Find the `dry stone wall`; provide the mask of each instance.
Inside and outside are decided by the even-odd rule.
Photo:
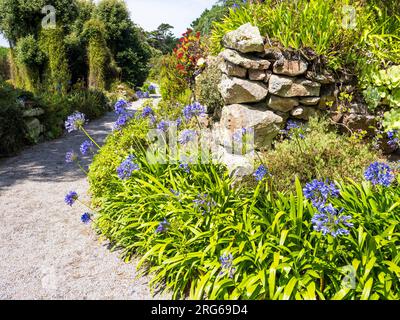
[[[289,118],[293,118],[306,121],[312,116],[320,114],[334,98],[335,80],[333,76],[325,71],[316,73],[313,69],[313,64],[302,57],[286,58],[283,52],[273,47],[266,46],[258,28],[247,24],[224,36],[223,43],[225,49],[220,55],[220,68],[223,74],[219,89],[225,103],[219,125],[233,134],[239,130],[252,126],[255,132],[256,147],[261,149],[269,147]]]

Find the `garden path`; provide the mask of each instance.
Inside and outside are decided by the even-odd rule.
[[[85,212],[85,208],[78,205],[71,208],[64,204],[64,195],[72,189],[82,195],[88,190],[88,184],[84,174],[80,173],[74,166],[65,164],[65,153],[72,149],[79,151],[79,146],[85,139],[82,132],[67,134],[58,140],[46,142],[26,149],[18,156],[0,161],[0,299],[152,299],[146,277],[135,280],[136,274],[135,261],[127,265],[121,260],[118,252],[109,252],[107,243],[101,242],[90,227],[80,222],[80,216]],[[114,113],[108,113],[101,119],[91,122],[87,127],[89,133],[99,141],[103,141],[111,131],[113,122],[117,119]],[[140,107],[143,100],[135,103],[134,107]],[[85,159],[86,164],[91,159]]]

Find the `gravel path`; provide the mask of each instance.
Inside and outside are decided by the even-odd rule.
[[[149,279],[145,278],[135,279],[136,275],[135,261],[126,265],[120,258],[118,252],[110,252],[106,243],[100,242],[95,233],[90,227],[81,223],[79,218],[86,209],[76,204],[72,209],[64,204],[64,195],[73,189],[82,195],[88,190],[88,184],[83,174],[72,165],[65,165],[65,153],[71,149],[79,150],[80,143],[85,139],[81,132],[65,135],[60,139],[40,144],[27,149],[16,157],[0,161],[0,299],[152,299],[147,283]],[[109,113],[100,120],[91,122],[86,128],[98,141],[102,141],[110,132],[116,117],[113,113]],[[142,103],[138,101],[134,107],[138,107]]]

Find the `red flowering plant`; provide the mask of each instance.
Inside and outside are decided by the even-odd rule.
[[[185,78],[189,85],[191,89],[194,89],[195,82],[195,78],[202,72],[206,65],[205,57],[206,55],[206,49],[201,40],[201,36],[200,32],[194,33],[192,29],[188,29],[182,36],[179,41],[179,43],[174,50],[174,54],[179,62],[176,67],[180,74]]]

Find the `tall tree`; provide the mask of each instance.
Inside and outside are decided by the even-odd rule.
[[[138,86],[142,85],[148,75],[149,69],[148,62],[151,56],[150,47],[146,40],[145,36],[142,32],[131,20],[126,4],[123,0],[101,0],[95,11],[95,16],[98,20],[103,22],[105,26],[105,37],[107,44],[111,51],[115,59],[117,64],[121,69],[121,80]]]
[[[172,31],[174,27],[168,24],[164,23],[162,23],[157,29],[153,31],[148,33],[148,40],[150,45],[159,50],[164,54],[166,54],[171,53],[176,45],[178,40],[174,35]]]

